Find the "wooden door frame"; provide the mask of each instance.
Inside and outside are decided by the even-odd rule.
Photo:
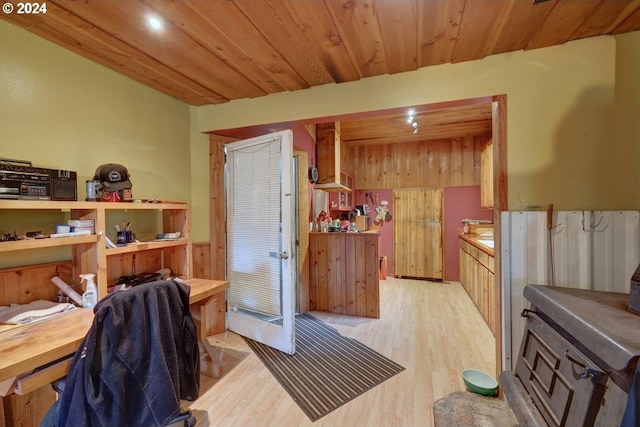
[[[459,105],[469,103],[492,102],[493,169],[494,206],[495,272],[495,279],[496,289],[494,301],[494,308],[498,314],[499,333],[495,338],[496,378],[503,369],[503,339],[504,329],[502,308],[503,304],[502,279],[502,247],[500,223],[501,211],[508,211],[507,160],[507,94],[502,94],[489,97],[482,97],[445,103],[452,105]],[[211,212],[224,212],[224,144],[237,139],[218,135],[210,134],[210,206]],[[211,220],[210,236],[211,252],[211,277],[215,279],[222,279],[226,277],[226,224],[210,214]]]
[[[215,212],[226,212],[225,189],[225,145],[239,139],[210,134],[209,143],[210,209],[210,265],[209,274],[212,279],[221,280],[226,280],[226,264],[227,254],[226,227],[225,215],[211,215]],[[309,199],[307,174],[308,164],[308,156],[306,152],[294,149],[294,155],[299,157],[297,198],[299,203],[298,216],[298,225],[300,268],[298,272],[299,288],[298,296],[300,312],[309,311],[309,282],[308,257],[309,227],[308,223],[309,213],[308,209]]]
[[[493,183],[494,205],[493,209],[494,233],[494,255],[495,259],[494,284],[496,292],[494,294],[494,311],[497,315],[498,332],[495,337],[496,379],[504,369],[503,360],[504,353],[503,349],[504,323],[503,310],[502,261],[501,216],[501,212],[508,210],[507,153],[507,94],[492,96],[492,127],[493,149]]]

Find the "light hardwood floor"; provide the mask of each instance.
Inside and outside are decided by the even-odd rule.
[[[337,329],[345,336],[354,338],[405,367],[404,371],[358,397],[313,423],[307,417],[239,336],[230,332],[210,337],[211,344],[220,347],[225,373],[218,380],[202,377],[200,398],[193,402],[185,402],[197,418],[196,427],[215,426],[279,427],[284,426],[414,426],[427,427],[433,425],[432,405],[434,401],[452,392],[465,389],[460,373],[467,368],[475,368],[491,373],[495,372],[494,337],[460,283],[438,283],[389,277],[381,282],[381,319],[369,319],[318,312],[311,313]]]

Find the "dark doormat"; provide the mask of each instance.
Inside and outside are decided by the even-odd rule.
[[[311,315],[306,313],[296,316],[295,324],[296,353],[292,356],[247,338],[245,340],[283,387],[311,420],[315,421],[332,411],[405,369],[401,366],[376,352],[354,339],[343,337],[337,330]]]

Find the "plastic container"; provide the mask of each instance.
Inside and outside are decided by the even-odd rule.
[[[82,302],[83,308],[93,308],[97,303],[98,295],[96,286],[94,280],[95,274],[80,274],[81,282],[86,281],[86,289],[82,296]]]
[[[74,289],[65,282],[58,276],[54,276],[51,281],[57,286],[77,304],[79,305],[83,305],[83,301],[81,295],[77,293]]]

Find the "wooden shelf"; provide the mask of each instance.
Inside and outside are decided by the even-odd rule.
[[[127,244],[126,246],[120,246],[116,248],[110,248],[106,250],[106,255],[108,256],[150,250],[166,248],[180,246],[184,246],[189,244],[188,239],[178,239],[176,240],[141,242]]]
[[[69,212],[72,210],[94,210],[98,209],[113,210],[167,210],[171,209],[175,210],[186,209],[190,207],[185,203],[133,203],[101,202],[91,202],[43,201],[16,200],[0,200],[0,209],[21,210],[21,209],[30,210],[59,210],[63,212]]]
[[[81,236],[56,238],[34,239],[0,242],[0,252],[4,252],[33,249],[57,247],[79,244],[97,243],[97,235],[85,235]]]
[[[57,212],[65,213],[64,217],[75,220],[93,220],[96,234],[80,236],[0,242],[0,252],[6,253],[17,251],[70,246],[74,274],[81,272],[96,274],[96,282],[100,299],[105,296],[108,288],[121,276],[143,271],[154,271],[160,268],[170,268],[175,275],[190,278],[192,274],[190,228],[190,206],[185,203],[135,203],[40,201],[18,200],[0,200],[0,211],[28,211],[37,223],[38,215]],[[121,216],[118,212],[130,211],[159,211],[162,217],[160,222],[156,223],[158,215],[153,213],[152,228],[159,228],[153,233],[180,232],[181,238],[176,240],[153,241],[134,243],[111,249],[106,248],[104,236],[110,215]],[[161,250],[160,254],[148,254],[154,250]],[[139,252],[143,256],[136,256]]]

